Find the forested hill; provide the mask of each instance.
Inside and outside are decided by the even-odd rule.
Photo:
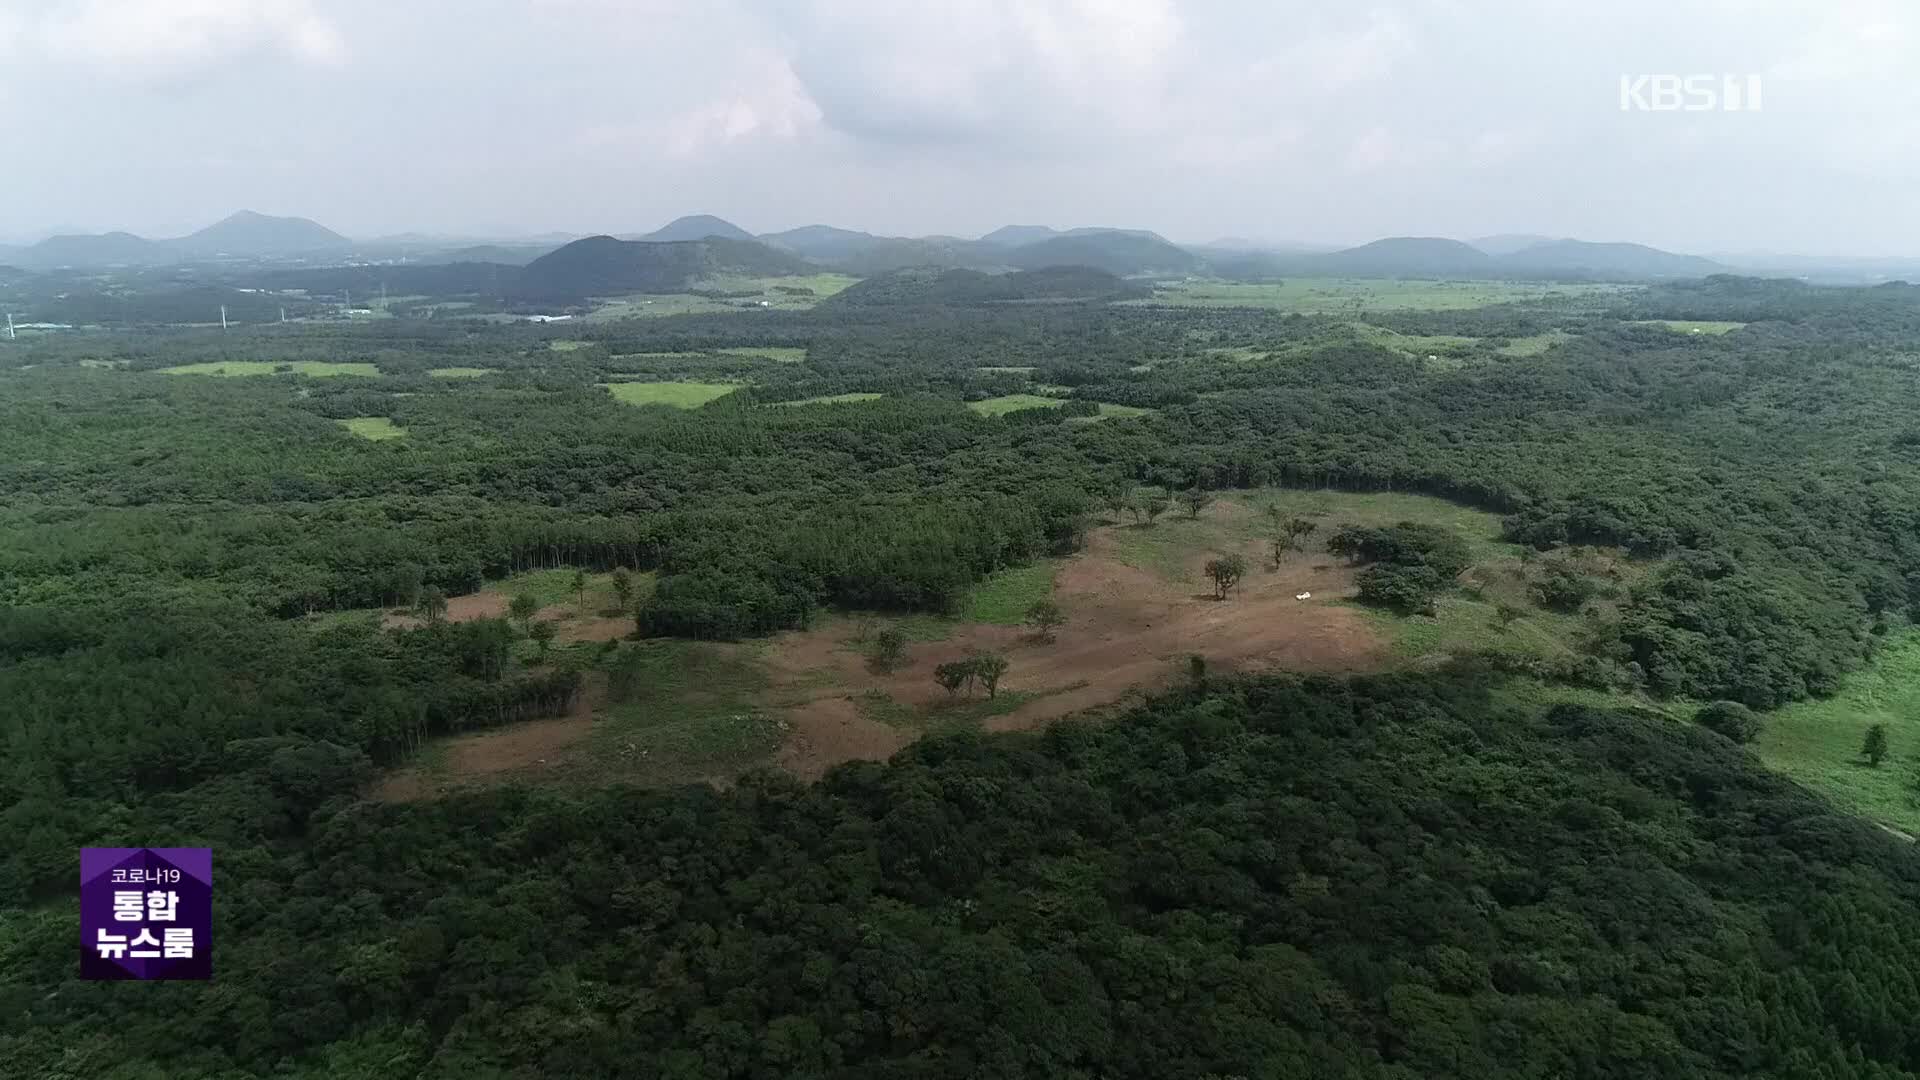
[[[1154,303],[867,303],[533,326],[457,318],[26,337],[0,348],[0,748],[0,1076],[202,1077],[875,1076],[1813,1077],[1920,1077],[1916,849],[1775,776],[1728,738],[1653,710],[1725,697],[1759,710],[1833,692],[1920,616],[1920,289],[1841,290],[1722,278],[1637,291],[1369,285],[1353,299],[1509,295],[1475,309],[1300,312]],[[609,666],[629,655],[751,654],[733,643],[850,610],[901,626],[958,611],[995,581],[1076,549],[1103,513],[1232,490],[1351,504],[1421,491],[1503,514],[1476,541],[1520,574],[1549,652],[1517,646],[1436,542],[1356,576],[1450,592],[1438,615],[1340,610],[1389,634],[1398,678],[1221,680],[1180,659],[1191,682],[1101,726],[919,743],[893,764],[845,765],[814,786],[714,767],[732,787],[648,792],[539,771],[540,786],[390,805],[368,800],[369,782],[445,737],[567,713],[624,672],[706,681],[704,670]],[[74,849],[119,842],[216,848],[216,983],[111,988],[75,980]],[[528,619],[390,619],[408,600],[457,599],[523,570],[568,578],[622,569],[648,587],[613,623],[651,640],[537,646]],[[1910,728],[1874,776],[1899,801],[1915,757]],[[622,400],[632,385],[709,395],[698,409]],[[1095,534],[1154,559],[1152,518]],[[1814,764],[1847,782],[1874,769],[1845,749]],[[1393,525],[1360,540],[1381,547],[1454,531]],[[1471,631],[1438,654],[1425,643],[1440,626]],[[1322,550],[1368,559],[1342,528]],[[716,726],[703,717],[667,735],[695,742]]]
[[[892,765],[849,765],[812,788],[760,774],[727,791],[505,792],[406,806],[355,805],[314,762],[284,761],[273,781],[210,822],[227,885],[216,890],[219,966],[211,987],[118,986],[72,982],[73,922],[50,910],[11,913],[0,936],[0,1071],[9,1076],[429,1078],[553,1076],[1193,1078],[1244,1076],[1530,1080],[1545,1077],[1894,1079],[1919,1075],[1920,864],[1906,845],[1768,775],[1717,735],[1571,706],[1541,716],[1498,706],[1474,680],[1430,676],[1342,683],[1281,678],[1175,693],[1109,726],[1060,725],[1042,735],[923,742]],[[316,808],[299,847],[254,847],[260,815],[296,799]]]
[[[1051,266],[1044,269],[997,274],[961,269],[916,268],[895,271],[863,280],[830,299],[829,305],[853,307],[889,304],[958,305],[1028,301],[1110,301],[1151,296],[1151,289],[1126,282],[1106,271],[1080,266]]]
[[[544,301],[577,301],[594,296],[685,291],[695,280],[726,272],[765,276],[808,274],[811,269],[798,257],[754,241],[711,236],[701,240],[664,242],[624,241],[601,235],[575,241],[527,263],[514,282],[513,293],[522,299]]]

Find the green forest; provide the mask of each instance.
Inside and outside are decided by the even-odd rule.
[[[1919,860],[1908,837],[1766,767],[1748,745],[1782,708],[1832,699],[1912,627],[1920,601],[1920,287],[1831,288],[1731,277],[1608,292],[1555,292],[1469,307],[1312,313],[1160,303],[1146,290],[1096,272],[904,273],[874,277],[809,307],[534,325],[468,317],[79,332],[0,342],[0,1016],[0,1075],[30,1077],[1439,1077],[1920,1077]],[[721,781],[655,786],[517,782],[397,803],[369,797],[379,778],[460,736],[569,716],[609,685],[626,694],[648,642],[751,643],[837,618],[954,619],[996,574],[1072,560],[1096,530],[1151,538],[1155,520],[1270,491],[1424,494],[1499,516],[1500,541],[1524,551],[1530,591],[1501,617],[1564,627],[1564,648],[1460,647],[1416,671],[1216,671],[1198,654],[1153,693],[1103,716],[1002,735],[972,725],[806,781],[765,760]],[[76,979],[78,847],[214,847],[214,982],[101,986]],[[1324,528],[1276,513],[1272,550],[1356,568],[1355,606],[1396,627],[1469,590],[1470,542],[1426,522]],[[534,609],[455,619],[448,607],[533,570],[619,581],[620,641],[536,641]],[[1919,801],[1920,732],[1895,728],[1845,769],[1893,777]],[[630,403],[609,388],[628,383],[727,387],[698,408]]]

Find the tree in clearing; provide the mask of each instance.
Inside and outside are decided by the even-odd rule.
[[[415,606],[416,612],[431,626],[437,626],[444,620],[448,606],[447,598],[443,590],[436,586],[429,586],[421,591]]]
[[[906,650],[906,636],[896,627],[886,627],[876,634],[869,648],[868,656],[871,666],[875,671],[883,674],[890,673],[898,668],[904,659]]]
[[[1237,553],[1208,560],[1205,566],[1205,574],[1213,582],[1217,599],[1226,599],[1231,589],[1237,585],[1246,572],[1246,560]]]
[[[584,613],[584,595],[588,580],[586,572],[582,569],[576,569],[572,579],[573,588],[576,593],[577,605]]]
[[[1318,524],[1307,519],[1296,517],[1282,521],[1278,508],[1269,506],[1269,515],[1274,524],[1275,532],[1271,540],[1272,556],[1275,568],[1279,568],[1286,554],[1300,549],[1304,538],[1316,530]]]
[[[990,699],[996,697],[998,683],[1010,667],[1010,663],[1006,657],[998,653],[984,652],[976,655],[970,661],[976,678],[985,686]]]
[[[1196,486],[1179,493],[1178,500],[1187,513],[1190,519],[1197,519],[1202,511],[1214,501],[1214,495]]]
[[[633,583],[631,574],[626,568],[620,567],[613,570],[611,582],[621,612],[631,610],[633,597]]]
[[[1038,600],[1028,608],[1025,614],[1025,622],[1034,627],[1036,639],[1049,643],[1055,639],[1054,630],[1068,621],[1057,603],[1049,599]]]
[[[976,675],[972,661],[963,660],[943,663],[935,668],[935,681],[951,696],[964,686],[970,686]]]
[[[1888,737],[1885,723],[1876,723],[1867,728],[1861,752],[1867,759],[1870,767],[1878,767],[1884,759],[1888,751]]]
[[[538,598],[530,592],[521,592],[513,597],[509,604],[508,613],[511,618],[520,624],[524,633],[530,631],[531,624],[540,607]]]
[[[552,621],[539,621],[531,624],[527,632],[538,648],[540,658],[545,659],[557,633],[557,627]]]
[[[1145,498],[1141,507],[1146,519],[1149,524],[1171,507],[1171,499],[1165,493],[1156,493]]]

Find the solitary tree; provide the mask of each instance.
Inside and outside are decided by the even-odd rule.
[[[1171,502],[1168,496],[1163,493],[1156,493],[1146,497],[1143,501],[1141,508],[1147,522],[1151,522],[1170,508]]]
[[[1293,539],[1296,547],[1307,536],[1313,533],[1317,527],[1317,523],[1304,518],[1295,517],[1288,520],[1283,527],[1286,534]]]
[[[874,670],[880,673],[889,673],[896,669],[904,659],[906,650],[906,637],[897,627],[888,627],[879,631],[874,637],[869,647],[869,661]]]
[[[586,572],[582,569],[576,569],[572,579],[573,588],[576,593],[578,607],[584,610],[584,595],[588,581]]]
[[[936,667],[934,677],[936,682],[951,695],[955,693],[962,687],[971,684],[975,677],[975,671],[972,662],[967,660],[942,663]]]
[[[1888,737],[1885,723],[1875,723],[1867,729],[1861,751],[1872,767],[1878,767],[1888,752]]]
[[[510,617],[521,624],[523,632],[530,631],[531,622],[540,608],[539,598],[530,592],[521,592],[512,598],[509,604],[508,613]]]
[[[984,652],[974,656],[971,662],[975,676],[986,688],[990,699],[996,696],[998,683],[1010,667],[1007,657],[996,653]]]
[[[552,621],[540,621],[532,624],[527,632],[538,648],[539,655],[543,660],[547,655],[557,633],[557,626]]]
[[[428,624],[437,626],[444,620],[448,605],[446,594],[437,586],[428,586],[422,590],[416,603],[415,610]]]
[[[1216,598],[1224,600],[1230,591],[1242,578],[1247,568],[1245,559],[1236,553],[1209,560],[1205,565],[1205,574],[1214,584]]]
[[[1197,519],[1200,514],[1214,499],[1213,494],[1196,487],[1179,492],[1178,501],[1187,512],[1190,519]]]
[[[617,599],[620,610],[624,612],[631,609],[633,594],[633,587],[632,576],[625,567],[615,568],[612,574],[611,583]]]
[[[1049,599],[1042,599],[1031,605],[1025,613],[1025,621],[1035,629],[1035,636],[1042,641],[1054,641],[1054,630],[1066,622],[1066,617],[1057,603]]]

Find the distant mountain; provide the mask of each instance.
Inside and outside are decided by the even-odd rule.
[[[507,244],[482,244],[436,252],[418,257],[414,261],[420,264],[482,263],[512,266],[523,266],[555,249],[557,245],[542,244],[511,245]]]
[[[759,237],[762,241],[830,268],[863,277],[914,267],[1002,269],[1007,265],[1005,248],[953,237],[937,236],[914,238],[888,237],[823,225],[811,225]]]
[[[179,254],[166,246],[129,233],[116,231],[98,235],[66,235],[50,237],[19,252],[20,259],[32,268],[146,266],[163,265],[178,261]]]
[[[1188,272],[1200,266],[1200,258],[1152,234],[1119,230],[1092,230],[1063,234],[1016,248],[1008,252],[1007,261],[1022,270],[1056,266],[1086,266],[1119,275]]]
[[[751,233],[723,219],[710,215],[691,215],[678,218],[659,229],[635,238],[640,241],[655,242],[697,241],[716,236],[731,240],[752,241],[756,239]]]
[[[1009,261],[1007,249],[951,237],[899,238],[882,237],[867,246],[836,259],[826,260],[826,265],[859,276],[868,276],[913,267],[965,268],[979,270],[1006,269]]]
[[[353,243],[345,237],[306,218],[273,216],[243,210],[187,236],[163,242],[165,246],[197,256],[217,255],[251,257],[304,255],[349,248]]]
[[[1037,270],[992,274],[974,270],[921,267],[898,270],[871,277],[848,288],[826,301],[827,305],[856,307],[927,304],[950,305],[1021,302],[1106,301],[1151,295],[1151,289],[1126,282],[1111,273],[1083,266],[1060,266]]]
[[[856,256],[890,240],[869,233],[816,224],[758,236],[760,241],[798,254],[806,258],[824,261],[832,261]]]
[[[712,237],[698,241],[676,242],[624,241],[607,235],[577,240],[530,262],[521,271],[513,293],[523,299],[550,302],[578,302],[590,297],[640,293],[681,293],[701,278],[721,273],[737,273],[758,276],[786,276],[810,273],[814,268],[793,254],[755,241]]]
[[[1087,226],[1068,229],[1056,234],[1062,237],[1078,237],[1108,235],[1117,235],[1158,241],[1162,243],[1172,243],[1156,232],[1148,230],[1126,229],[1109,227]]]
[[[1482,251],[1456,240],[1430,237],[1394,237],[1374,241],[1357,247],[1310,257],[1303,261],[1316,273],[1357,276],[1389,275],[1484,276],[1495,268],[1493,259]]]
[[[1535,234],[1497,234],[1471,240],[1471,245],[1488,254],[1497,256],[1510,254],[1535,245],[1552,241],[1552,237]]]
[[[1508,269],[1546,271],[1556,274],[1580,274],[1598,277],[1653,278],[1694,278],[1727,271],[1728,267],[1709,259],[1691,255],[1678,254],[1634,243],[1597,243],[1567,239],[1538,243],[1501,257],[1499,262]]]
[[[1017,247],[1049,239],[1059,234],[1057,230],[1045,225],[1006,225],[979,237],[979,243],[1008,247]]]

